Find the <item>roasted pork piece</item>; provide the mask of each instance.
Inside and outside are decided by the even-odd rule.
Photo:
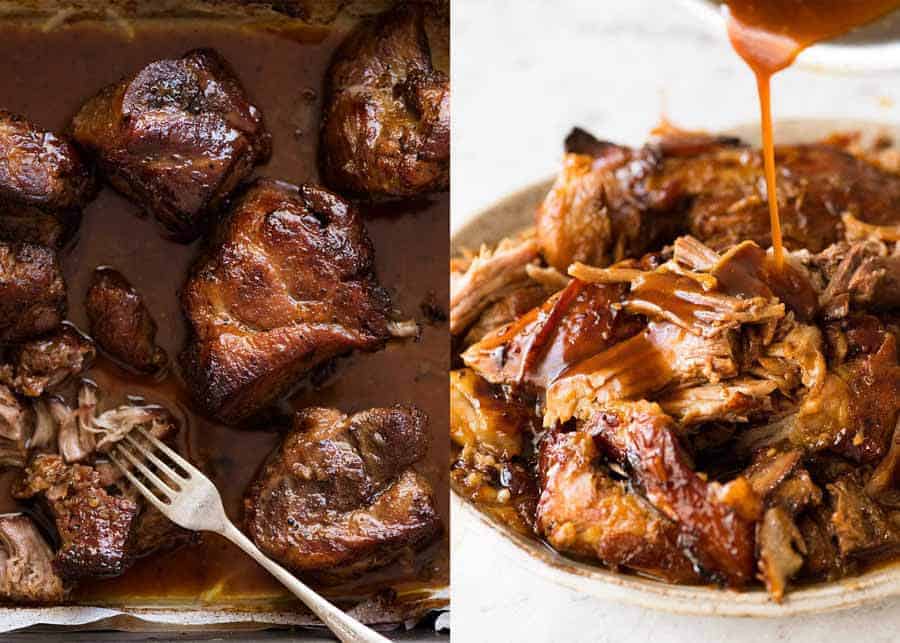
[[[441,9],[435,4],[408,2],[358,27],[337,51],[328,72],[321,141],[323,173],[327,184],[339,190],[372,197],[405,197],[449,188],[450,148],[449,9]]]
[[[240,422],[273,402],[296,385],[303,374],[327,360],[355,349],[372,350],[380,348],[388,337],[387,317],[390,301],[374,277],[373,249],[356,209],[335,194],[313,185],[297,186],[263,178],[254,183],[222,221],[210,250],[195,265],[182,292],[182,306],[191,328],[189,343],[179,358],[194,397],[208,412],[227,422]]]
[[[100,485],[99,475],[94,468],[82,465],[67,465],[61,456],[40,454],[36,456],[26,470],[25,478],[14,493],[19,499],[30,499],[39,496],[45,503],[60,536],[61,546],[55,558],[56,568],[63,577],[72,578],[116,575],[122,573],[131,562],[127,545],[133,522],[139,511],[138,504],[130,498],[112,495]]]
[[[153,62],[134,75],[104,89],[83,106],[71,123],[74,140],[95,157],[106,179],[116,188],[156,217],[173,237],[188,242],[200,235],[210,215],[252,170],[255,165],[269,159],[271,145],[270,136],[264,126],[261,113],[249,100],[230,66],[216,51],[195,49],[180,58]]]
[[[141,296],[121,273],[111,268],[98,268],[95,272],[85,300],[85,307],[90,325],[91,335],[101,348],[119,362],[139,372],[152,373],[165,366],[167,359],[165,351],[155,344],[157,327]]]
[[[844,577],[874,560],[900,555],[900,365],[897,346],[898,320],[893,296],[900,274],[890,223],[859,223],[833,216],[832,227],[846,239],[815,253],[805,249],[787,254],[782,268],[754,240],[716,249],[692,236],[677,237],[663,251],[607,265],[620,251],[572,254],[601,265],[563,264],[572,280],[532,310],[488,331],[458,355],[467,368],[451,372],[451,435],[455,448],[451,479],[458,490],[519,532],[531,527],[557,550],[674,582],[716,582],[737,588],[761,580],[775,600],[781,600],[793,582]],[[683,159],[733,144],[699,139],[657,149],[662,158]],[[575,137],[570,144],[594,155],[592,173],[626,152],[593,139]],[[543,245],[518,271],[553,271],[552,251]],[[827,199],[887,199],[860,187],[860,195],[827,190]],[[466,327],[477,328],[488,309],[473,309]],[[839,156],[838,152],[810,147],[795,154]],[[533,286],[519,276],[505,296]],[[475,262],[465,256],[457,262],[462,276]],[[586,239],[568,230],[565,237],[576,244]],[[619,181],[627,172],[610,173]]]
[[[3,364],[0,364],[0,382],[12,388],[22,395],[29,397],[39,397],[87,369],[94,360],[96,352],[92,341],[83,335],[72,325],[64,323],[59,329],[41,337],[13,346],[7,353]]]
[[[29,604],[43,604],[61,602],[66,596],[67,591],[64,583],[53,566],[53,552],[31,518],[23,514],[0,514],[0,600]]]
[[[651,504],[677,524],[682,539],[703,571],[733,586],[741,586],[752,579],[754,568],[754,521],[759,518],[760,501],[746,479],[740,477],[717,489],[692,470],[689,456],[679,442],[675,423],[655,404],[644,402],[620,402],[599,410],[583,429],[596,440],[611,461],[627,467]]]
[[[29,244],[0,242],[0,343],[24,341],[54,330],[63,320],[67,308],[66,287],[55,252],[46,247]]]
[[[450,435],[453,444],[459,448],[459,452],[451,466],[451,477],[458,488],[522,533],[532,533],[537,492],[536,481],[525,465],[529,454],[529,443],[538,426],[530,400],[509,394],[509,390],[489,383],[469,369],[460,369],[450,372]]]
[[[54,560],[54,568],[67,580],[122,574],[136,559],[159,549],[170,549],[191,541],[191,535],[157,514],[124,480],[119,470],[106,460],[105,452],[137,426],[141,426],[160,439],[168,441],[176,434],[177,426],[171,415],[162,407],[128,404],[101,411],[99,393],[93,385],[84,382],[78,393],[77,406],[71,408],[60,398],[41,398],[34,402],[34,426],[28,441],[31,456],[12,493],[17,499],[33,502],[55,527],[60,545]]]
[[[247,492],[245,507],[248,534],[263,551],[297,573],[315,573],[329,577],[354,574],[389,563],[405,553],[424,547],[442,531],[429,482],[412,467],[427,450],[427,418],[415,408],[393,407],[366,410],[349,417],[334,409],[310,408],[297,413],[293,430],[286,437]]]
[[[79,222],[81,210],[92,197],[95,190],[95,183],[92,173],[75,148],[68,142],[52,133],[44,131],[20,116],[0,109],[0,240],[38,244],[54,247],[62,245]]]
[[[597,464],[600,454],[591,436],[585,432],[552,433],[542,440],[540,455],[541,494],[536,516],[536,528],[555,549],[583,557],[595,558],[614,568],[625,568],[672,582],[697,582],[702,578],[694,569],[692,561],[679,545],[679,527],[639,494],[629,491],[628,485]]]
[[[564,272],[575,261],[601,266],[630,257],[634,257],[670,242],[679,234],[689,233],[715,249],[722,249],[748,239],[768,248],[771,242],[761,153],[732,139],[693,140],[687,145],[665,139],[636,150],[597,140],[578,129],[567,140],[563,169],[537,214],[537,236],[543,256],[549,264]],[[900,176],[859,159],[835,146],[823,143],[779,147],[776,152],[779,207],[785,246],[819,253],[832,243],[845,239],[851,231],[846,221],[847,216],[867,224],[895,224],[900,210]]]

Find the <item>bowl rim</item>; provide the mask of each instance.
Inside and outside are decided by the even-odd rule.
[[[882,72],[900,69],[900,41],[869,42],[862,44],[845,43],[839,40],[816,44],[809,47],[798,55],[794,64],[806,68],[845,73],[872,72]],[[680,0],[681,4],[694,14],[722,39],[727,40],[723,19],[719,6],[721,0]]]
[[[787,593],[782,603],[775,603],[762,587],[740,592],[710,586],[674,585],[636,575],[620,573],[567,558],[539,540],[520,534],[479,508],[451,487],[454,526],[461,520],[475,527],[471,533],[490,540],[486,544],[491,551],[498,551],[517,565],[547,580],[594,597],[682,615],[775,618],[843,610],[900,596],[900,561],[874,567],[860,575],[796,588]],[[481,242],[490,243],[526,225],[536,204],[545,194],[555,179],[551,177],[531,183],[504,196],[455,225],[451,237],[451,257],[465,247],[478,247]],[[882,123],[852,119],[788,119],[775,122],[776,138],[781,143],[795,143],[820,139],[831,132],[859,130],[865,141],[886,132],[900,142],[900,124]],[[737,136],[758,145],[757,122],[728,127],[723,133]]]

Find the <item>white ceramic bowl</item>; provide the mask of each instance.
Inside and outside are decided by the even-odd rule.
[[[481,539],[482,548],[500,552],[516,564],[548,579],[589,595],[682,614],[769,617],[797,615],[849,608],[900,595],[900,563],[874,569],[864,574],[835,582],[808,586],[790,591],[782,604],[775,604],[762,589],[737,592],[710,587],[678,586],[614,572],[568,559],[537,540],[517,534],[453,493],[453,525],[466,520],[466,536]],[[451,250],[454,254],[463,248],[476,248],[483,242],[490,243],[532,224],[535,208],[547,192],[552,178],[515,192],[467,220],[452,237]],[[835,131],[860,131],[866,139],[886,133],[900,144],[900,125],[888,125],[842,120],[776,122],[775,135],[778,144],[818,140]],[[725,133],[739,136],[752,143],[758,143],[758,124],[754,123],[733,128]],[[598,132],[607,137],[611,133]]]
[[[796,64],[803,66],[843,72],[869,72],[895,70],[900,69],[900,8],[875,22],[857,29],[843,37],[830,41],[812,46],[798,56]],[[692,11],[723,38],[727,38],[721,8],[721,0],[681,0],[688,10]]]

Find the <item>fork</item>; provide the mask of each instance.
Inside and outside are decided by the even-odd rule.
[[[225,512],[220,495],[213,483],[199,470],[139,425],[127,434],[109,453],[110,458],[147,501],[177,525],[189,530],[214,532],[228,539],[259,563],[296,596],[327,626],[338,639],[346,643],[389,643],[388,639],[346,614],[319,595],[284,568],[270,559],[230,521]],[[157,451],[165,455],[187,475],[182,475],[162,460],[154,451],[132,436],[135,430]],[[125,458],[142,475],[148,484],[143,483],[121,459]],[[156,473],[143,461],[131,449],[155,466],[161,476]]]

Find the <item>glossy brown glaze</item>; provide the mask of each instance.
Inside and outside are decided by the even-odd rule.
[[[638,318],[615,309],[609,304],[619,302],[624,292],[622,286],[590,284],[574,279],[568,287],[547,300],[542,306],[527,313],[511,324],[498,329],[464,352],[463,360],[483,377],[494,383],[528,384],[542,388],[547,387],[565,370],[611,345],[636,333],[642,325]]]
[[[678,441],[673,423],[656,405],[643,404],[619,413],[614,407],[600,412],[593,418],[586,429],[612,460],[629,467],[650,502],[660,511],[680,525],[683,541],[696,557],[702,569],[713,576],[718,576],[728,584],[737,588],[752,580],[754,564],[754,516],[744,516],[733,507],[716,498],[706,482],[692,470],[688,455]]]
[[[77,224],[81,207],[94,195],[95,183],[91,170],[71,143],[51,132],[43,131],[24,117],[0,109],[0,239],[22,241],[58,246]]]
[[[686,232],[719,251],[749,239],[765,249],[772,245],[771,226],[766,200],[764,163],[761,152],[729,139],[694,139],[688,144],[659,139],[641,148],[628,148],[600,141],[577,129],[580,144],[565,156],[561,173],[536,213],[536,228],[540,252],[550,264],[564,273],[575,260],[600,266],[660,249]],[[782,146],[777,148],[779,212],[785,248],[818,252],[848,235],[843,213],[848,212],[868,224],[885,225],[894,222],[900,209],[900,176],[883,170],[828,143]]]
[[[296,183],[318,182],[317,145],[322,82],[327,64],[349,25],[339,23],[333,29],[186,21],[137,25],[133,38],[107,25],[86,24],[47,33],[33,27],[2,25],[0,44],[0,95],[6,108],[28,115],[46,127],[63,130],[84,101],[101,88],[138,71],[150,61],[178,57],[194,47],[213,46],[231,63],[250,97],[264,114],[274,140],[272,160],[256,173]],[[322,370],[284,407],[329,406],[349,413],[372,407],[414,403],[429,415],[431,440],[426,458],[416,467],[434,486],[437,512],[444,524],[449,526],[447,455],[448,444],[446,371],[450,360],[446,323],[432,321],[419,308],[427,300],[446,310],[449,198],[444,195],[399,206],[360,206],[374,247],[377,274],[399,311],[421,322],[420,340],[392,343],[379,353],[338,360],[333,367]],[[173,244],[160,237],[157,223],[143,216],[140,208],[106,187],[87,209],[76,242],[64,252],[62,261],[69,288],[69,318],[81,328],[89,328],[82,302],[95,267],[110,264],[127,275],[159,326],[157,342],[172,357],[182,349],[187,335],[177,295],[200,246]],[[119,578],[82,583],[71,597],[72,601],[102,603],[176,601],[202,605],[233,605],[263,608],[292,600],[266,572],[224,540],[207,534],[198,544],[140,560]],[[154,378],[136,375],[101,357],[89,373],[112,404],[132,393],[169,407],[180,422],[179,444],[217,483],[230,516],[240,522],[244,493],[265,458],[281,442],[277,429],[288,426],[276,420],[260,425],[261,430],[237,430],[212,421],[197,412],[177,374],[170,371]],[[416,556],[326,590],[329,595],[348,598],[389,587],[406,596],[448,583],[448,541],[444,537]],[[7,489],[12,477],[7,471],[0,478],[0,488]],[[3,493],[2,509],[15,509]]]
[[[842,35],[887,13],[900,5],[897,0],[866,0],[836,3],[826,0],[726,0],[724,4],[728,7],[727,30],[734,49],[747,63],[756,77],[760,105],[763,152],[768,205],[775,265],[778,270],[783,267],[783,246],[777,193],[774,144],[771,110],[771,76],[791,65],[799,53],[814,43]]]
[[[373,273],[375,254],[358,210],[338,195],[317,185],[296,185],[262,178],[250,185],[216,228],[207,250],[194,266],[182,292],[182,307],[190,325],[190,338],[178,361],[195,398],[210,414],[232,424],[245,420],[286,394],[300,378],[333,357],[355,350],[373,351],[383,347],[389,335],[386,323],[391,301]]]
[[[339,48],[328,72],[322,140],[322,163],[326,182],[336,189],[376,197],[401,197],[449,189],[450,165],[450,134],[449,19],[440,3],[418,3],[405,3],[393,10],[361,24]]]
[[[249,102],[240,83],[228,64],[214,49],[190,51],[181,58],[153,61],[134,76],[103,89],[86,103],[73,119],[71,129],[72,138],[95,159],[109,183],[157,218],[173,238],[191,242],[202,233],[208,218],[259,162],[265,161],[271,153],[271,139],[258,108]]]

